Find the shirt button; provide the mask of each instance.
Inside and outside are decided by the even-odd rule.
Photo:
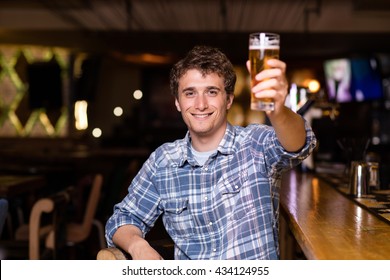
[[[237,189],[240,187],[237,185],[236,184],[234,188]]]
[[[214,247],[213,252],[216,252],[218,250],[215,248]]]
[[[207,200],[209,198],[206,196],[205,195],[204,200]]]
[[[210,227],[212,225],[214,224],[211,222],[209,222]]]
[[[205,167],[204,170],[207,171],[208,171],[208,167]]]

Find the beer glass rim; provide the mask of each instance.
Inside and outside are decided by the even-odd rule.
[[[269,32],[253,32],[248,35],[250,36],[255,36],[261,34],[266,34],[268,36],[272,36],[279,37],[281,36],[277,33]]]
[[[275,48],[279,48],[280,42],[280,35],[276,33],[258,32],[254,33],[250,33],[249,38],[249,48],[252,49],[256,49],[259,47]]]

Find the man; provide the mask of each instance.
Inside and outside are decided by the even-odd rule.
[[[278,241],[279,191],[281,172],[298,164],[311,152],[315,145],[315,137],[302,118],[284,106],[288,87],[285,75],[286,64],[279,60],[268,60],[272,69],[265,70],[257,75],[258,84],[252,89],[258,97],[272,97],[275,102],[275,110],[266,113],[273,127],[257,124],[246,127],[233,126],[227,122],[227,113],[233,102],[236,76],[232,65],[225,55],[216,49],[199,45],[189,52],[187,56],[173,67],[170,78],[170,88],[175,97],[175,104],[188,128],[188,132],[184,139],[162,145],[152,153],[130,185],[128,194],[123,201],[115,206],[114,213],[106,224],[106,236],[109,246],[118,246],[126,251],[135,259],[163,259],[144,238],[149,229],[153,226],[157,218],[162,215],[165,228],[175,243],[175,259],[279,259]]]

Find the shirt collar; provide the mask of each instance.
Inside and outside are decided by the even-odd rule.
[[[227,126],[225,134],[218,147],[218,151],[222,154],[224,154],[228,155],[233,153],[234,151],[234,145],[236,133],[236,128],[232,125],[229,123],[227,123]]]
[[[222,154],[228,155],[233,153],[234,151],[234,140],[236,133],[236,128],[229,123],[228,122],[227,127],[224,136],[219,145],[217,149],[218,152]],[[195,160],[192,155],[191,148],[191,137],[189,132],[188,130],[184,139],[184,144],[182,148],[183,155],[180,161],[179,166],[182,166],[187,162],[192,165],[197,165],[196,161]]]

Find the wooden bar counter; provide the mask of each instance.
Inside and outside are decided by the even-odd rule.
[[[286,221],[288,226],[307,259],[330,260],[390,260],[390,225],[366,209],[360,206],[314,174],[303,173],[293,170],[283,174],[282,186],[280,197],[281,212]]]

